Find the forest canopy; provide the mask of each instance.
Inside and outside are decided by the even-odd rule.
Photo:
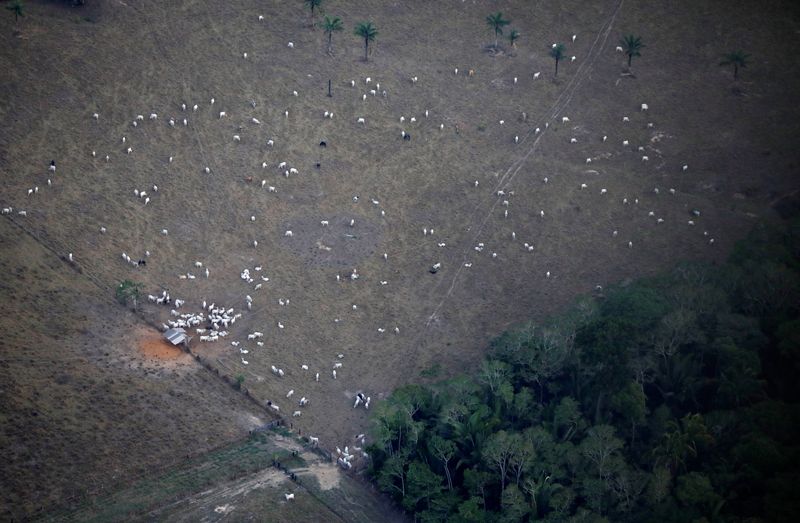
[[[682,263],[664,275],[618,285],[601,296],[583,297],[566,312],[542,324],[524,323],[496,338],[477,372],[431,385],[412,384],[398,389],[373,412],[372,474],[379,487],[420,521],[635,521],[639,522],[794,521],[800,509],[794,486],[800,483],[798,467],[800,412],[796,382],[800,364],[800,219],[775,225],[760,225],[736,247],[726,264]]]

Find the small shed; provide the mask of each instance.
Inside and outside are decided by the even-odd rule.
[[[182,328],[170,328],[164,333],[164,337],[173,345],[180,345],[188,342],[188,337],[185,330]]]

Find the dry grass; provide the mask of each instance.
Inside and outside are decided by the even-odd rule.
[[[32,383],[50,384],[56,344],[48,341],[47,366],[27,365],[25,353],[49,319],[73,310],[84,326],[63,343],[73,354],[97,344],[93,336],[122,341],[135,325],[104,299],[126,277],[144,282],[149,293],[165,287],[195,310],[203,299],[242,309],[249,292],[256,305],[233,329],[233,339],[257,329],[266,333],[265,348],[250,347],[247,367],[226,342],[194,348],[228,375],[243,374],[253,395],[294,410],[284,395],[289,388],[313,401],[295,425],[332,448],[364,430],[366,413],[349,408],[351,395],[362,388],[376,400],[438,362],[446,375],[476,363],[489,339],[516,321],[547,316],[592,288],[657,271],[682,258],[720,260],[773,200],[798,188],[790,173],[798,161],[793,138],[798,119],[798,66],[789,53],[774,53],[776,42],[794,48],[796,15],[777,2],[732,8],[729,3],[624,3],[615,16],[615,2],[515,3],[503,9],[523,35],[516,53],[490,57],[482,48],[490,36],[482,20],[498,6],[491,2],[327,2],[326,11],[345,20],[346,31],[334,37],[335,57],[326,56],[323,32],[310,30],[299,3],[187,2],[108,2],[80,11],[33,3],[15,38],[8,16],[0,21],[2,84],[0,162],[5,179],[0,202],[29,211],[20,221],[58,255],[74,252],[80,275],[28,239],[14,245],[15,230],[4,225],[4,261],[5,318],[30,316],[12,324],[21,337],[6,347],[5,376],[20,376],[20,387],[4,387],[4,401],[12,405],[35,389]],[[114,430],[145,440],[151,394],[144,389],[132,402],[108,403],[105,411],[73,424],[75,439],[62,442],[73,459],[59,461],[57,448],[31,450],[26,433],[54,441],[64,406],[47,396],[47,414],[34,421],[22,407],[7,407],[3,449],[12,449],[11,493],[33,480],[23,470],[34,454],[46,473],[70,475],[80,468],[108,477],[109,463],[128,457]],[[226,418],[246,407],[222,408],[237,400],[196,373],[182,373],[219,411],[216,426],[184,417],[199,437],[222,436]],[[148,378],[147,368],[134,375],[96,370],[105,356],[94,349],[75,362],[74,373],[113,381],[121,392]],[[640,34],[647,46],[628,77],[614,47],[622,32]],[[716,62],[730,48],[742,48],[754,57],[737,86]],[[351,26],[369,18],[381,32],[369,63],[364,63]],[[555,81],[546,49],[553,41],[565,41],[576,62],[563,64]],[[58,397],[86,412],[95,400],[88,382]],[[257,292],[238,278],[242,268],[263,265],[271,281]],[[167,126],[168,116],[182,118],[180,103],[199,104],[187,128]],[[211,279],[178,280],[199,259],[211,269]],[[150,250],[147,268],[133,269],[120,261],[121,251],[140,258]],[[362,101],[366,75],[389,93]],[[132,190],[160,186],[146,208]],[[52,157],[59,162],[52,189],[46,186],[46,165]],[[273,166],[284,160],[301,172],[286,179]],[[168,309],[146,306],[146,314],[159,323],[168,318]],[[504,219],[497,190],[515,191]],[[336,382],[330,378],[330,367],[339,352],[346,354]],[[132,128],[133,117],[153,111],[160,119]],[[61,496],[51,476],[42,488],[49,501]],[[71,276],[47,297],[38,293],[66,273]],[[337,249],[337,257],[313,251],[317,241]],[[13,273],[30,264],[39,268],[20,281]],[[341,236],[351,216],[356,220],[352,239]],[[281,381],[268,372],[272,364],[288,370]],[[183,447],[180,429],[164,452]],[[695,228],[687,225],[691,209],[702,210]],[[355,266],[361,279],[337,284]],[[314,227],[322,218],[333,221],[330,231]],[[420,122],[399,124],[399,115],[416,116]],[[444,268],[434,276],[426,270],[438,260]],[[621,205],[622,197],[639,198],[639,205]],[[437,229],[433,238],[421,236],[423,226]],[[48,335],[62,336],[71,319]],[[327,79],[333,80],[334,97],[326,97]],[[402,128],[413,135],[410,143],[399,139]],[[36,184],[41,192],[28,198],[24,192]],[[537,139],[532,129],[551,124]],[[263,178],[277,193],[259,187]],[[666,221],[656,226],[651,210]],[[160,392],[175,384],[160,380]]]

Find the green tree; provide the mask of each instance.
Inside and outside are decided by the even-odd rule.
[[[572,488],[557,485],[549,500],[549,504],[555,516],[555,521],[561,521],[565,519],[565,517],[571,513],[573,505],[577,496],[575,492]]]
[[[452,478],[449,467],[449,463],[456,454],[456,446],[452,441],[447,440],[436,434],[434,434],[428,441],[428,446],[430,453],[441,462],[445,472],[448,486],[448,490],[453,490],[453,485]]]
[[[441,491],[442,485],[442,477],[433,472],[427,464],[417,461],[413,461],[408,468],[407,475],[407,489],[406,494],[403,500],[403,504],[408,510],[413,510],[420,501],[424,501],[428,509],[430,509],[430,501],[432,497]]]
[[[241,387],[245,380],[245,376],[241,374],[238,374],[235,378],[234,386],[237,390],[241,389]]]
[[[630,67],[634,56],[639,57],[641,56],[641,51],[645,46],[642,42],[640,37],[636,37],[633,35],[627,35],[622,38],[620,42],[624,52],[628,57],[628,67]]]
[[[678,422],[673,419],[668,422],[667,429],[658,444],[653,448],[652,452],[655,458],[655,465],[667,465],[674,475],[679,468],[685,470],[687,459],[698,456],[698,446],[710,446],[714,440],[708,432],[701,414],[688,414]]]
[[[401,501],[406,495],[406,467],[408,460],[408,452],[400,452],[393,455],[386,460],[381,468],[377,478],[378,485],[381,490],[388,493],[392,493],[400,497]]]
[[[310,12],[311,26],[313,29],[314,25],[314,12],[316,8],[321,6],[322,0],[304,0],[305,4],[310,8]]]
[[[734,80],[738,80],[738,74],[739,68],[743,68],[747,65],[750,55],[746,54],[742,50],[737,50],[728,53],[723,56],[723,60],[718,64],[721,66],[728,66],[732,65],[734,70]]]
[[[555,71],[554,76],[557,76],[558,70],[558,65],[560,61],[564,58],[566,51],[566,47],[562,43],[557,43],[552,46],[549,52],[550,56],[555,60]]]
[[[484,360],[478,375],[478,382],[488,387],[490,391],[493,395],[497,393],[500,387],[511,375],[511,370],[510,366],[500,361],[494,360]]]
[[[448,409],[444,420],[453,433],[453,439],[459,442],[461,450],[461,461],[465,463],[478,463],[481,459],[481,449],[494,428],[499,424],[499,420],[493,416],[489,407],[484,404],[477,404],[473,410],[462,406]]]
[[[686,506],[692,506],[698,509],[701,514],[709,515],[713,512],[717,512],[721,507],[720,502],[724,502],[720,496],[715,492],[710,480],[706,475],[696,472],[692,472],[688,474],[677,477],[676,496],[681,503]]]
[[[372,419],[376,443],[386,454],[393,455],[406,449],[413,448],[416,444],[421,428],[420,424],[413,419],[413,415],[416,411],[409,404],[397,399],[398,390],[389,399],[376,405]]]
[[[578,431],[583,429],[586,424],[581,412],[579,403],[569,396],[562,398],[554,412],[553,425],[554,437],[560,437],[562,441],[569,441],[575,436]]]
[[[480,496],[479,501],[482,506],[485,506],[486,502],[486,487],[491,481],[491,473],[475,468],[469,468],[464,471],[463,485],[469,494],[475,499],[476,496]]]
[[[627,513],[631,512],[635,507],[645,487],[648,478],[647,474],[627,466],[623,464],[611,477],[610,487],[618,502],[616,508],[620,512]]]
[[[501,521],[506,522],[516,522],[521,521],[530,511],[524,495],[516,485],[510,485],[503,493],[501,499],[502,517]]]
[[[518,442],[512,435],[503,430],[490,435],[483,450],[484,460],[488,467],[498,471],[501,485],[501,491],[505,492],[505,485],[510,461],[516,449]]]
[[[718,355],[718,378],[719,386],[717,392],[717,399],[722,405],[737,408],[762,394],[761,367],[761,361],[757,352],[743,349],[738,346],[728,337],[715,340],[713,346]]]
[[[541,328],[528,324],[505,334],[493,341],[493,351],[496,358],[513,366],[516,373],[526,381],[536,384],[539,390],[539,400],[544,399],[545,390],[548,383],[562,373],[573,351],[575,330],[573,325],[569,321],[563,324]]]
[[[531,441],[518,432],[511,433],[513,440],[512,454],[509,463],[510,469],[515,478],[515,483],[518,487],[524,471],[528,470],[535,456],[535,450]]]
[[[587,433],[587,437],[581,442],[580,449],[583,456],[595,466],[599,480],[605,480],[611,471],[613,458],[617,456],[619,452],[624,446],[623,442],[614,435],[615,430],[613,426],[607,425],[596,425],[589,429]]]
[[[518,30],[514,29],[513,29],[509,32],[508,36],[509,42],[511,48],[516,48],[516,41],[520,38],[521,34]]]
[[[522,387],[514,396],[511,412],[513,416],[520,424],[527,423],[529,424],[538,421],[539,411],[540,406],[536,404],[533,393],[529,387]]]
[[[332,53],[332,37],[335,32],[339,32],[343,30],[343,24],[342,20],[338,17],[332,17],[325,15],[323,23],[323,27],[324,31],[328,38],[328,53]]]
[[[644,423],[647,416],[646,397],[640,385],[635,382],[630,382],[625,388],[615,394],[611,399],[611,408],[630,424],[631,436],[630,444],[633,445],[635,439],[636,427]]]
[[[532,515],[534,520],[541,510],[539,501],[540,497],[550,498],[548,495],[551,490],[556,490],[559,488],[554,488],[554,484],[552,476],[541,473],[537,476],[536,474],[528,474],[521,487],[523,491],[529,495],[531,500]]]
[[[132,304],[135,311],[138,305],[138,299],[140,298],[141,292],[144,287],[142,283],[132,281],[126,279],[118,285],[115,292],[116,298],[122,305],[126,305],[130,301]]]
[[[486,521],[485,513],[482,507],[483,502],[481,498],[473,496],[461,503],[458,507],[458,519],[456,520],[466,523],[482,523]]]
[[[21,0],[15,0],[9,5],[5,7],[14,14],[15,18],[15,23],[17,23],[18,19],[24,15],[23,11],[24,9],[24,5]]]
[[[487,24],[494,32],[495,36],[495,40],[494,47],[497,48],[498,44],[499,35],[503,35],[503,27],[508,25],[512,22],[503,18],[502,12],[497,12],[486,17]]]
[[[672,476],[668,467],[658,466],[653,470],[647,483],[647,499],[651,505],[658,505],[667,498],[670,494],[672,486]]]
[[[354,35],[358,36],[364,39],[365,51],[365,61],[368,61],[369,47],[369,43],[375,40],[378,33],[377,29],[373,26],[371,22],[361,22],[356,26],[354,31]]]

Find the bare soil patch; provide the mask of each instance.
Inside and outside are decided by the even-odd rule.
[[[313,475],[318,482],[321,490],[330,490],[339,486],[341,479],[341,472],[336,465],[319,462],[310,465],[307,469],[298,471],[302,476],[305,471],[310,475]]]
[[[163,366],[168,366],[173,368],[184,365],[188,365],[193,362],[192,357],[181,349],[167,342],[160,333],[151,329],[143,328],[135,330],[136,339],[135,344],[141,357],[149,362]]]

